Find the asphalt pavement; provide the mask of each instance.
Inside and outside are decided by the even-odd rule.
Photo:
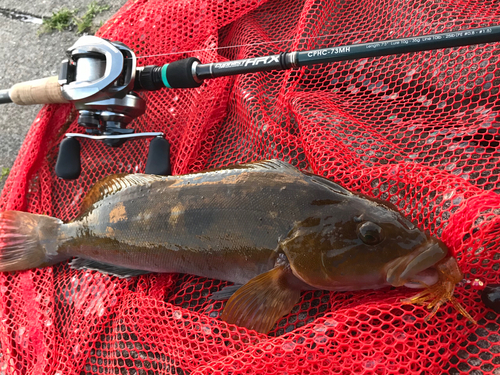
[[[51,17],[53,13],[65,8],[72,10],[78,10],[78,15],[83,15],[93,0],[37,0],[33,1],[23,0],[0,0],[0,89],[7,89],[17,83],[57,75],[59,71],[60,63],[65,57],[65,50],[73,44],[81,35],[77,34],[76,30],[39,34],[42,19]],[[0,175],[4,168],[11,168],[17,156],[24,139],[42,105],[27,106],[20,106],[13,104],[0,104]],[[97,4],[108,5],[109,9],[104,11],[95,17],[94,24],[98,25],[107,20],[125,4],[127,0],[100,0]],[[5,177],[0,183],[0,190],[4,186]]]

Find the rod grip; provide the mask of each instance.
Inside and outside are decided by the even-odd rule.
[[[69,102],[64,97],[62,93],[61,86],[59,85],[57,76],[50,77],[16,84],[10,89],[10,97],[15,104],[24,105],[58,103],[65,103]]]
[[[164,65],[161,72],[164,85],[168,88],[193,88],[201,86],[202,81],[196,81],[193,70],[193,63],[201,63],[198,59],[194,57],[190,57],[181,60],[175,61],[171,63]]]

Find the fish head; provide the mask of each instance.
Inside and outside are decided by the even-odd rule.
[[[340,291],[370,289],[375,289],[390,285],[395,286],[423,287],[437,282],[438,275],[433,266],[447,255],[448,250],[442,242],[426,234],[397,211],[396,207],[391,204],[359,195],[353,195],[346,200],[322,207],[317,213],[300,222],[296,223],[281,246],[288,259],[292,271],[297,278],[314,288]]]

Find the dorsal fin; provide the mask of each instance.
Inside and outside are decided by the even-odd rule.
[[[301,174],[303,173],[300,170],[288,163],[277,159],[272,159],[268,160],[265,160],[246,163],[239,164],[235,164],[224,167],[210,169],[199,172],[200,173],[219,171],[240,169],[249,170],[249,169],[256,170],[266,170],[287,171],[288,173]]]
[[[324,187],[336,193],[347,196],[351,196],[354,194],[342,186],[337,184],[334,182],[330,180],[323,177],[317,175],[309,174],[310,176],[310,180],[315,183]]]
[[[105,177],[94,184],[85,197],[82,202],[81,205],[80,213],[84,213],[96,202],[103,199],[108,196],[133,186],[143,185],[157,181],[165,180],[165,176],[142,174],[124,174],[116,174]]]
[[[249,168],[256,169],[277,170],[290,172],[294,173],[301,174],[300,170],[288,163],[277,159],[272,159],[268,160],[260,161],[246,164],[243,165]]]

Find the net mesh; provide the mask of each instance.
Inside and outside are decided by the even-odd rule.
[[[500,137],[498,92],[500,87],[499,46],[494,43],[472,46],[312,66],[290,71],[259,73],[207,80],[200,88],[163,90],[140,95],[147,100],[147,112],[130,125],[138,131],[163,131],[170,142],[174,175],[241,162],[277,158],[324,176],[353,190],[390,201],[422,228],[443,240],[455,254],[466,279],[456,288],[456,298],[479,323],[471,325],[450,306],[441,309],[429,323],[423,322],[427,312],[422,306],[402,305],[400,301],[414,293],[404,288],[357,292],[304,292],[299,303],[266,335],[227,324],[219,319],[224,304],[207,297],[229,283],[190,275],[155,274],[124,280],[97,273],[71,270],[66,264],[23,272],[0,274],[0,374],[81,374],[358,373],[479,374],[500,373],[500,315],[484,307],[472,280],[498,284],[500,229]],[[125,43],[140,57],[139,65],[160,65],[193,55],[206,63],[274,54],[284,51],[304,50],[494,25],[500,20],[498,2],[490,0],[408,1],[393,0],[361,1],[280,0],[269,2],[250,0],[213,1],[209,0],[132,0],[99,29],[99,36]],[[97,142],[82,141],[82,175],[75,182],[57,179],[53,168],[64,132],[80,132],[72,105],[47,105],[41,110],[26,138],[0,198],[0,210],[14,209],[46,214],[66,220],[76,217],[81,201],[93,183],[112,172],[144,172],[148,146],[145,140],[132,141],[120,148],[110,148]]]

